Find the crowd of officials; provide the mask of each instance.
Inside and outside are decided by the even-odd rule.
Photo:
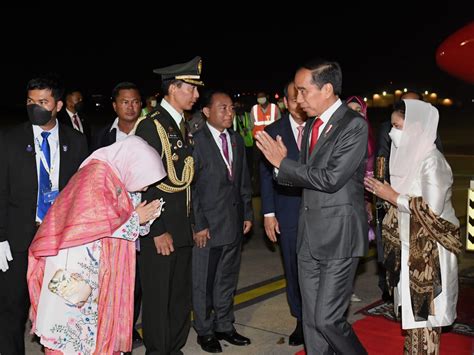
[[[304,345],[307,354],[367,354],[346,318],[359,259],[367,253],[369,240],[377,243],[382,298],[392,301],[407,333],[403,350],[410,354],[438,354],[441,327],[454,323],[457,298],[457,256],[461,249],[459,225],[451,203],[452,171],[443,155],[437,130],[439,111],[414,92],[406,93],[395,106],[390,120],[379,129],[377,138],[370,125],[365,101],[356,95],[342,100],[342,70],[337,62],[318,60],[301,66],[285,87],[283,100],[275,105],[264,91],[257,94],[257,103],[248,109],[223,90],[203,87],[201,58],[153,70],[161,77],[161,100],[149,95],[143,108],[140,89],[130,81],[117,84],[112,93],[112,105],[117,117],[111,123],[93,132],[83,112],[83,94],[76,89],[65,92],[53,77],[43,76],[28,81],[26,95],[28,121],[1,131],[0,145],[0,355],[25,354],[24,328],[29,317],[33,332],[48,354],[115,354],[132,352],[134,343],[143,341],[147,354],[181,354],[191,326],[191,310],[198,343],[205,352],[222,353],[221,340],[240,347],[252,342],[234,328],[233,298],[236,291],[244,236],[253,228],[252,196],[261,195],[264,230],[271,242],[280,242],[287,285],[288,302],[296,326],[289,338],[289,345]],[[141,310],[143,337],[134,329]]]

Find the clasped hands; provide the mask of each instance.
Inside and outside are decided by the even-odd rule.
[[[282,139],[279,135],[274,140],[266,131],[259,131],[255,137],[257,146],[261,151],[269,162],[275,167],[279,169],[282,160],[286,158],[287,154],[287,149]]]

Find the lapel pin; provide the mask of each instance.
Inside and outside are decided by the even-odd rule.
[[[67,145],[63,145],[62,147],[64,152],[67,152],[68,150],[68,146]]]
[[[30,153],[34,150],[33,149],[31,145],[29,143],[26,148],[26,151]]]

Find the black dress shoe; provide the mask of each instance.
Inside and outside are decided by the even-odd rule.
[[[221,332],[215,332],[216,337],[220,340],[224,340],[234,345],[241,346],[247,345],[251,344],[251,343],[250,339],[239,334],[235,330],[232,332],[227,333]]]
[[[201,346],[202,350],[211,353],[221,353],[222,349],[220,344],[215,335],[208,335],[206,336],[198,336],[197,339],[197,343]]]
[[[291,335],[289,337],[289,345],[294,346],[300,345],[304,344],[304,340],[302,323],[299,321],[298,321],[295,329]]]

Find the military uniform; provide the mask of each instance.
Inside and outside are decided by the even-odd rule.
[[[162,101],[162,103],[137,124],[136,135],[144,139],[160,153],[163,159],[168,175],[160,184],[151,187],[144,193],[143,200],[151,201],[162,197],[166,204],[161,215],[151,226],[149,235],[141,239],[141,253],[139,258],[143,295],[142,319],[144,334],[144,341],[148,354],[181,354],[180,349],[185,345],[190,328],[191,295],[192,290],[191,267],[193,240],[191,226],[190,184],[193,178],[192,141],[190,136],[182,130],[169,111],[170,103]],[[163,80],[179,80],[194,85],[202,85],[200,79],[200,58],[196,57],[191,62],[154,70],[155,73],[161,74]],[[158,254],[154,242],[154,238],[166,232],[171,233],[174,250],[169,256]]]

